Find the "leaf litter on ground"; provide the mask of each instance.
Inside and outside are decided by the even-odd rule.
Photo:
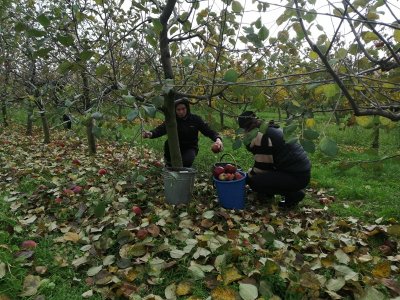
[[[212,184],[201,180],[196,183],[193,199],[189,204],[176,206],[165,203],[162,186],[161,169],[158,161],[159,153],[128,144],[98,141],[96,157],[87,156],[83,141],[76,137],[65,137],[62,132],[55,133],[53,142],[44,146],[36,139],[25,136],[15,128],[0,135],[1,148],[0,165],[0,189],[6,192],[3,197],[16,221],[13,231],[36,241],[39,248],[43,237],[52,237],[53,261],[60,265],[76,269],[88,287],[82,298],[90,298],[93,293],[99,293],[110,300],[122,297],[133,299],[221,299],[257,299],[284,298],[290,294],[315,299],[394,299],[400,296],[400,262],[399,245],[400,225],[394,220],[378,220],[373,224],[366,224],[355,218],[341,218],[330,214],[328,209],[306,207],[290,212],[281,212],[274,206],[261,205],[250,210],[232,211],[219,206]],[[48,272],[38,273],[44,262],[36,262],[34,250],[20,250],[14,253],[31,270],[23,282],[20,296],[34,296]],[[13,268],[0,261],[0,277],[8,276]],[[142,211],[139,215],[132,211],[132,206],[139,206]],[[106,174],[99,175],[99,168],[107,170]],[[199,175],[207,179],[209,174]]]

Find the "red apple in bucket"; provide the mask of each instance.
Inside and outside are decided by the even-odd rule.
[[[225,171],[224,167],[220,166],[216,166],[213,171],[213,174],[215,178],[218,178],[220,174],[224,173]]]
[[[224,169],[226,173],[229,173],[234,174],[237,170],[236,166],[233,165],[228,163],[228,164],[225,165]]]

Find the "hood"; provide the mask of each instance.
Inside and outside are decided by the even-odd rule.
[[[181,98],[177,100],[176,99],[174,103],[175,105],[175,109],[178,104],[184,104],[186,106],[187,110],[187,114],[191,113],[190,112],[190,103],[188,99],[189,98],[183,97],[185,98]]]

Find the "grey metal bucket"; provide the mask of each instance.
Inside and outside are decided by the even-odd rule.
[[[175,168],[169,167],[167,168],[163,168],[162,173],[164,181],[164,187],[166,202],[172,204],[182,204],[187,203],[191,200],[192,190],[193,192],[196,170],[192,168]]]

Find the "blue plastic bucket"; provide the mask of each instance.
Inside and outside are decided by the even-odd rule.
[[[222,207],[229,209],[243,209],[245,205],[245,201],[246,191],[245,193],[246,178],[247,174],[241,171],[237,171],[244,177],[238,180],[227,181],[223,181],[219,180],[214,177],[213,178],[216,188],[219,202]]]

